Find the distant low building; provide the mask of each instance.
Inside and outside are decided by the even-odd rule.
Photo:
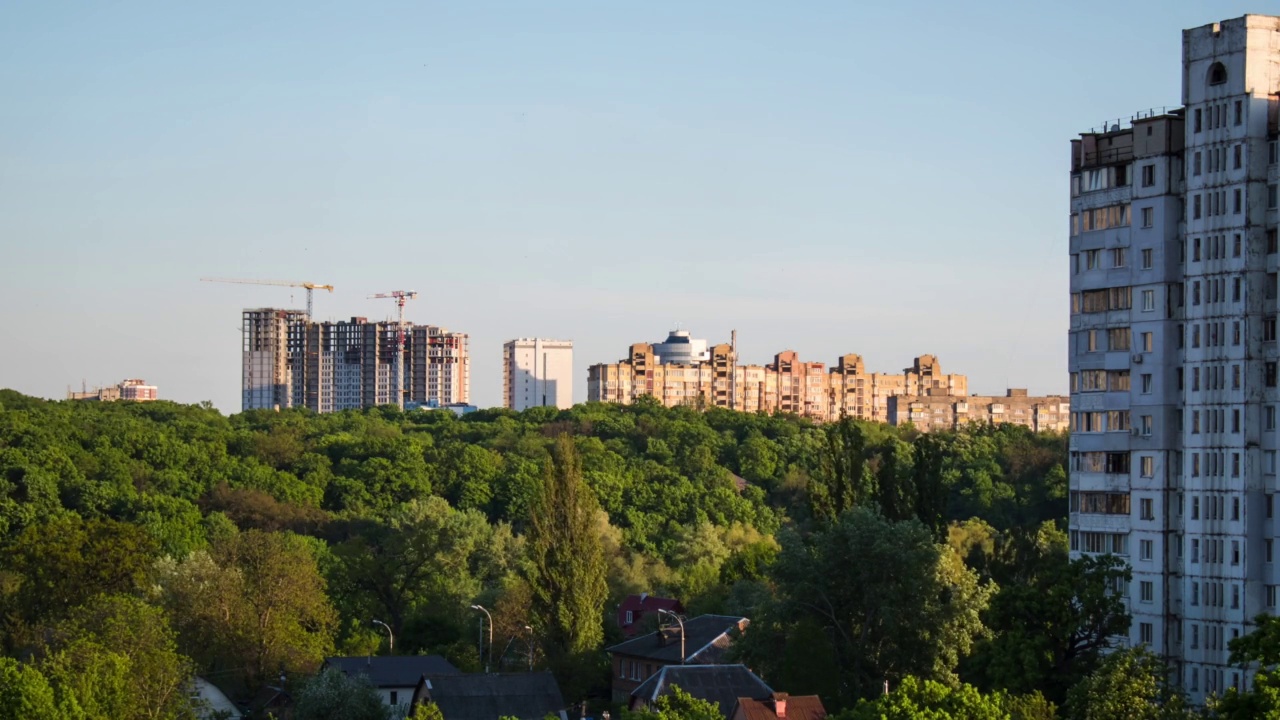
[[[765,698],[740,697],[729,720],[825,720],[827,713],[819,697],[815,695],[805,696],[790,696],[785,693],[775,693]]]
[[[905,395],[889,397],[888,422],[893,425],[911,424],[922,431],[958,428],[970,422],[997,424],[1016,424],[1038,431],[1064,432],[1070,428],[1070,399],[1065,396],[1028,396],[1026,389],[1010,389],[1005,396],[919,396]]]
[[[668,665],[712,665],[722,663],[732,642],[734,634],[745,630],[750,621],[746,617],[708,614],[670,624],[654,632],[639,636],[606,649],[611,658],[613,703],[626,703],[634,690]]]
[[[97,388],[91,391],[85,390],[81,392],[68,392],[68,399],[86,401],[99,401],[103,402],[123,400],[130,401],[153,401],[158,399],[158,388],[154,385],[150,385],[141,379],[127,379],[113,386]]]
[[[632,691],[627,701],[628,709],[634,711],[652,707],[660,697],[671,694],[673,687],[678,687],[695,698],[716,704],[722,715],[727,719],[732,716],[741,697],[772,697],[775,693],[765,682],[742,664],[714,664],[710,665],[674,665],[664,667]]]
[[[363,656],[326,658],[321,670],[336,669],[351,677],[365,676],[378,691],[383,700],[392,707],[410,703],[421,678],[425,675],[451,675],[460,674],[459,670],[441,655],[421,656]]]
[[[546,671],[523,673],[490,673],[425,675],[420,678],[412,696],[412,706],[433,702],[446,720],[496,720],[505,717],[521,720],[542,720],[548,716],[567,720],[565,705],[560,689],[553,675]]]

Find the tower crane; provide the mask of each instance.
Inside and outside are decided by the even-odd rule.
[[[404,407],[404,400],[403,387],[404,383],[403,362],[403,356],[405,344],[404,308],[407,300],[416,299],[419,294],[415,291],[407,291],[397,290],[384,293],[380,293],[368,296],[369,299],[394,299],[398,308],[397,333],[396,374],[396,403],[402,411]]]
[[[259,280],[247,279],[201,278],[201,281],[227,283],[262,285],[294,287],[306,288],[306,309],[308,320],[313,317],[313,291],[319,289],[332,293],[334,289],[333,285],[298,281]]]

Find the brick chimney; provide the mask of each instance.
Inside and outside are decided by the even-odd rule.
[[[786,716],[788,693],[774,693],[772,697],[772,702],[775,715],[781,720],[785,720]]]

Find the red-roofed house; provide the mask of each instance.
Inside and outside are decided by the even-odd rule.
[[[785,693],[774,693],[771,697],[759,700],[750,698],[739,698],[730,720],[825,720],[827,714],[818,696],[789,696]]]
[[[655,614],[659,609],[683,615],[685,611],[684,607],[678,600],[653,596],[646,593],[636,595],[629,595],[619,606],[617,614],[617,621],[625,637],[633,637],[639,630],[641,626],[641,620],[647,615]]]

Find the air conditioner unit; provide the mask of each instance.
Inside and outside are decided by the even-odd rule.
[[[1134,354],[1132,357],[1132,362],[1135,364],[1141,364],[1143,361],[1143,355],[1139,354]]]

